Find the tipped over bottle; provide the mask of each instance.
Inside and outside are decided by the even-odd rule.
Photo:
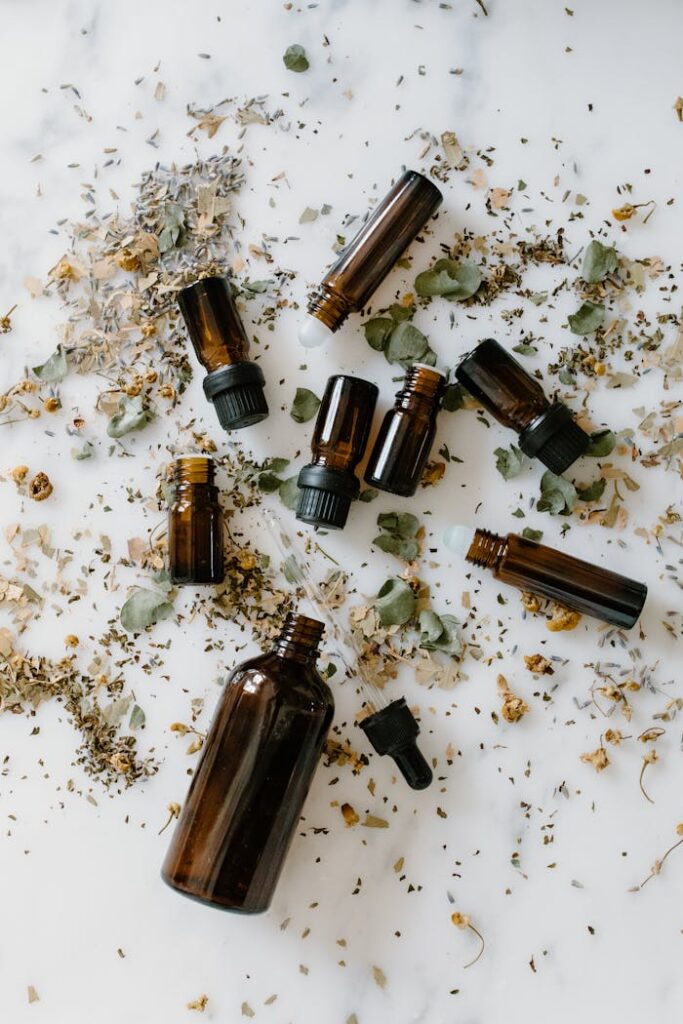
[[[259,422],[268,416],[268,408],[264,393],[265,378],[259,364],[248,360],[249,341],[235,305],[229,280],[223,277],[206,277],[179,291],[177,300],[198,360],[208,372],[202,384],[206,398],[213,403],[221,426],[226,430],[240,429]]]
[[[569,608],[622,628],[632,628],[641,614],[647,594],[647,586],[642,583],[515,534],[501,536],[486,530],[457,525],[449,528],[444,535],[444,544],[452,551],[476,566],[491,569],[496,579],[522,590],[553,600]]]
[[[400,177],[359,230],[324,277],[319,286],[309,297],[308,314],[300,329],[299,338],[304,347],[315,347],[327,340],[341,325],[350,313],[362,309],[407,247],[415,238],[443,201],[442,193],[430,180],[417,172],[409,170]]]
[[[456,379],[502,424],[518,433],[520,449],[528,456],[537,458],[555,474],[561,474],[585,452],[589,443],[589,436],[577,425],[569,408],[560,402],[551,403],[537,380],[494,339],[486,339],[464,357],[455,370]]]

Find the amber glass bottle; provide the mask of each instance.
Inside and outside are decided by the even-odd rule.
[[[313,460],[299,473],[298,484],[300,491],[296,515],[299,520],[320,527],[342,529],[346,523],[351,502],[359,495],[360,485],[354,471],[365,452],[378,393],[377,385],[363,379],[345,375],[329,377],[317,417],[311,445]]]
[[[445,376],[433,367],[416,363],[408,371],[402,389],[397,393],[394,407],[386,414],[369,459],[364,478],[369,485],[402,496],[410,496],[414,494],[422,476],[435,437],[437,416],[445,387]]]
[[[414,239],[442,202],[442,193],[430,180],[415,171],[408,170],[398,180],[362,226],[324,277],[319,287],[310,296],[308,306],[309,315],[300,330],[300,340],[307,348],[319,345],[338,329],[349,314],[362,308],[407,247]]]
[[[208,372],[203,383],[205,395],[214,405],[221,425],[225,430],[238,429],[259,422],[268,416],[268,407],[263,390],[265,381],[260,365],[248,360],[249,342],[243,325],[236,309],[229,280],[222,277],[205,277],[178,292],[177,300],[197,357]]]
[[[575,422],[569,408],[560,402],[551,403],[546,397],[540,384],[495,339],[486,339],[464,358],[455,371],[458,381],[500,422],[518,433],[520,449],[530,457],[536,457],[554,473],[561,474],[584,453],[589,443],[589,437]]]
[[[198,456],[186,456],[175,460],[172,470],[173,497],[168,510],[168,529],[169,575],[173,583],[183,585],[220,583],[224,577],[223,552],[223,520],[218,498],[218,490],[214,483],[214,462],[210,457]]]
[[[256,914],[268,908],[335,710],[331,691],[315,669],[317,649],[324,628],[322,622],[291,613],[271,652],[243,663],[232,672],[220,701],[161,872],[166,883],[188,896],[224,909]]]
[[[505,583],[553,600],[572,609],[623,628],[631,628],[640,616],[647,594],[646,585],[515,534],[500,536],[483,529],[472,530],[462,526],[454,526],[447,530],[443,540],[451,550],[464,555],[468,561],[478,566],[492,569],[495,577]]]

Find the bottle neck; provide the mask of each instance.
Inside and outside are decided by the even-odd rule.
[[[325,284],[321,284],[318,288],[310,293],[308,301],[308,313],[319,320],[332,331],[336,331],[346,319],[352,310],[350,302],[340,294],[329,289]]]
[[[324,631],[324,624],[315,619],[293,613],[288,614],[281,632],[274,643],[273,653],[283,658],[289,658],[310,664],[314,664],[318,655],[319,644]]]
[[[445,379],[442,374],[430,367],[423,364],[414,364],[408,371],[402,388],[396,395],[396,405],[400,408],[421,408],[438,411],[440,401],[445,388]]]
[[[506,552],[508,543],[506,538],[484,529],[476,529],[470,546],[465,556],[466,560],[479,567],[496,569],[499,565]]]
[[[215,466],[213,459],[205,456],[184,456],[175,460],[173,467],[173,481],[176,486],[203,484],[210,486],[214,484]]]

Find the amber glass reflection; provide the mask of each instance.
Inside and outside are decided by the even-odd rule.
[[[177,296],[179,305],[198,360],[210,372],[234,363],[246,360],[249,352],[249,341],[235,305],[230,283],[225,277],[209,277],[201,279],[180,291]]]
[[[268,908],[331,723],[334,707],[331,691],[315,669],[316,651],[324,625],[303,616],[290,614],[272,652],[243,663],[230,676],[219,704],[162,870],[164,881],[186,895],[227,910],[256,913]]]
[[[494,339],[486,339],[464,358],[455,371],[458,380],[499,422],[520,433],[550,405],[539,382],[532,376]]]
[[[353,471],[364,454],[371,425],[378,392],[376,385],[362,379],[351,376],[339,375],[329,378],[317,417],[311,445],[313,457],[312,464],[343,471]]]
[[[211,458],[196,456],[178,458],[173,466],[173,499],[169,508],[168,523],[169,574],[172,582],[178,585],[205,584],[220,583],[224,577],[223,554],[223,520],[218,498],[218,490],[214,483],[214,464]]]

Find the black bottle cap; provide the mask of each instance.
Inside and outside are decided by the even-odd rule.
[[[308,465],[300,471],[297,482],[300,489],[296,513],[297,519],[313,525],[331,529],[343,529],[347,520],[351,503],[358,495],[360,488],[359,482],[353,473],[332,469],[324,466]]]
[[[537,458],[556,474],[561,474],[585,452],[589,444],[590,438],[576,423],[570,410],[563,403],[555,403],[530,423],[519,436],[520,449],[528,456]]]
[[[403,698],[399,698],[383,709],[369,716],[359,723],[373,747],[378,754],[391,756],[411,789],[421,790],[429,786],[433,778],[432,770],[417,745],[416,740],[419,733],[419,726]]]
[[[221,425],[225,430],[239,429],[259,422],[268,416],[268,407],[264,392],[265,378],[259,365],[248,360],[221,367],[204,377],[203,386],[206,397],[214,404]]]

